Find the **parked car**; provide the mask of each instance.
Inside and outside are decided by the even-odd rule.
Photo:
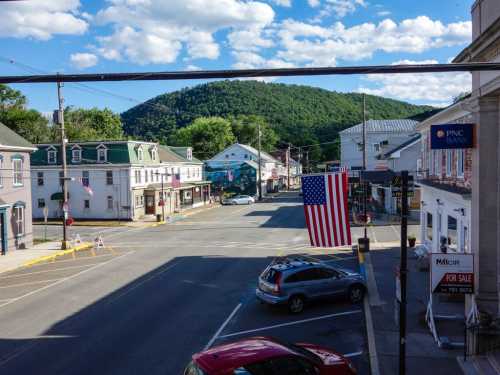
[[[225,199],[222,204],[233,205],[251,204],[255,203],[255,199],[253,197],[246,195],[238,195],[233,197]]]
[[[256,297],[264,303],[272,305],[287,305],[290,313],[299,313],[303,311],[306,302],[320,298],[338,296],[347,296],[352,303],[358,303],[363,299],[366,288],[363,277],[359,273],[344,269],[331,266],[321,262],[304,259],[287,259],[271,263],[259,277]]]
[[[352,375],[357,373],[349,360],[329,349],[317,345],[304,343],[290,344],[266,337],[256,337],[241,340],[236,342],[218,346],[192,356],[192,360],[185,370],[183,375],[292,375]]]

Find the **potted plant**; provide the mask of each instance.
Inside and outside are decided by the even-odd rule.
[[[408,237],[408,241],[409,247],[413,248],[414,246],[415,248],[416,238],[414,235],[409,235]]]

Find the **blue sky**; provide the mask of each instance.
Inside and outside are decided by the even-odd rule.
[[[79,1],[75,0],[32,0],[21,2],[0,2],[0,13],[6,21],[0,24],[0,37],[3,49],[0,53],[0,71],[2,75],[63,72],[107,72],[310,66],[337,66],[449,61],[471,41],[470,7],[473,1],[453,0],[423,0],[417,1],[377,0],[106,0]],[[470,88],[470,77],[468,73],[452,74],[281,78],[273,81],[278,82],[311,85],[342,92],[361,91],[421,104],[446,105],[452,97]],[[196,84],[202,81],[181,81],[177,82],[90,83],[86,86],[67,84],[64,89],[66,104],[83,107],[107,107],[119,112],[156,95]],[[28,97],[30,106],[44,112],[51,112],[57,105],[55,84],[14,85]],[[120,98],[87,87],[118,94]]]

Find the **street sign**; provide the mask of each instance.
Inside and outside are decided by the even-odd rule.
[[[474,294],[474,259],[472,254],[431,253],[431,289],[432,293],[461,294]]]
[[[442,125],[431,125],[431,149],[458,149],[473,148],[473,142],[474,124],[444,124]]]
[[[395,198],[401,198],[402,196],[402,191],[400,190],[392,190],[392,197]],[[408,197],[414,197],[414,191],[412,190],[408,190]]]

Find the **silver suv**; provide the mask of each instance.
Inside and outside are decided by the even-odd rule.
[[[270,264],[260,276],[256,296],[262,302],[272,305],[287,305],[290,313],[298,313],[302,312],[307,301],[326,297],[341,296],[347,296],[353,304],[362,301],[366,289],[363,277],[358,273],[345,269],[333,267],[317,261],[310,261],[302,259],[285,259]]]

